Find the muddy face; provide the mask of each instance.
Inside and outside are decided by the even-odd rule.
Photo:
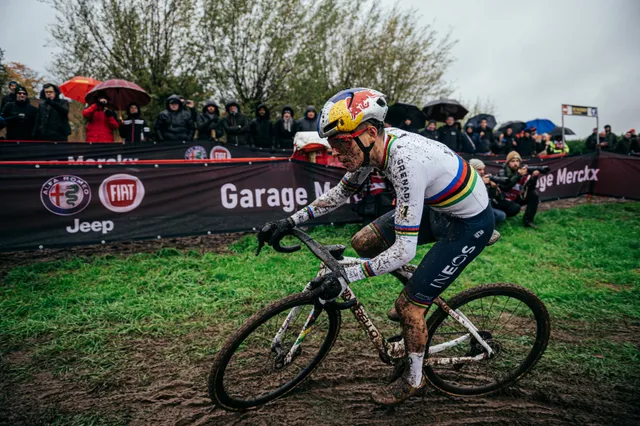
[[[349,172],[354,172],[361,166],[364,160],[364,155],[361,149],[357,145],[354,139],[350,138],[344,140],[334,139],[329,139],[329,143],[332,148],[334,157],[337,156],[340,161]]]

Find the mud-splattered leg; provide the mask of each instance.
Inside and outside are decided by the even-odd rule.
[[[419,387],[422,382],[422,369],[427,340],[427,331],[425,317],[428,307],[419,306],[409,301],[403,291],[395,302],[396,309],[400,317],[407,356],[407,369],[405,370],[404,377],[412,386]]]

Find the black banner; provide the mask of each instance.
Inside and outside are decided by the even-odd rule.
[[[66,142],[0,142],[0,161],[67,161],[80,163],[87,162],[95,162],[100,163],[145,160],[175,160],[208,159],[251,158],[290,157],[293,151],[281,149],[273,151],[269,149],[252,149],[247,146],[240,146],[225,144],[218,144],[208,141],[192,141],[186,142],[173,141],[165,142],[134,144],[108,143]]]
[[[150,165],[51,166],[47,167],[0,166],[0,195],[4,203],[0,213],[0,251],[27,249],[141,239],[148,239],[214,233],[252,230],[269,221],[286,217],[309,203],[336,184],[344,174],[344,170],[295,161],[266,162],[233,164]],[[314,223],[342,223],[360,221],[359,217],[346,205],[329,215],[319,218]]]

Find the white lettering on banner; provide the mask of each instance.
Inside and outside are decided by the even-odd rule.
[[[572,184],[590,181],[598,181],[598,174],[600,169],[593,169],[586,165],[584,169],[568,171],[566,167],[557,170],[555,177],[552,173],[545,176],[541,176],[536,183],[536,188],[541,192],[545,192],[546,189],[554,185]]]
[[[81,155],[76,158],[72,156],[69,156],[68,159],[69,162],[78,162],[91,163],[95,162],[99,163],[118,162],[131,162],[138,161],[138,158],[124,158],[119,154],[114,158],[100,158],[96,159],[90,158],[85,159],[84,156]]]
[[[243,189],[238,192],[238,188],[234,184],[228,183],[221,186],[221,199],[223,207],[227,209],[233,209],[238,207],[245,208],[251,208],[262,207],[264,203],[263,198],[266,194],[266,205],[270,207],[282,207],[283,210],[288,213],[295,211],[296,205],[301,206],[306,205],[308,197],[307,192],[304,188],[286,188],[269,188]]]
[[[102,234],[106,234],[114,229],[114,222],[109,220],[105,221],[81,222],[76,217],[72,226],[67,226],[65,230],[69,233],[75,233],[80,232],[84,233],[91,232],[101,232]]]

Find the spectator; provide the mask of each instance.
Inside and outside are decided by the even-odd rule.
[[[119,128],[119,133],[125,143],[138,143],[150,140],[150,128],[145,120],[141,117],[140,106],[135,103],[130,103],[127,109],[127,118],[123,120]]]
[[[490,142],[488,138],[484,138],[480,136],[483,132],[477,132],[477,129],[474,129],[474,133],[476,138],[476,153],[483,155],[491,155],[491,145],[495,143],[496,138],[492,135],[493,141],[495,142]],[[503,136],[499,135],[499,139]],[[491,131],[489,128],[488,130],[490,133]],[[467,130],[468,133],[468,127]]]
[[[537,228],[534,222],[535,215],[537,211],[539,201],[539,197],[535,190],[535,186],[539,175],[539,171],[535,171],[529,176],[526,165],[521,166],[522,159],[517,151],[512,151],[507,156],[505,166],[499,171],[499,177],[503,177],[507,178],[505,183],[498,186],[503,195],[496,206],[499,210],[504,211],[508,217],[514,216],[519,212],[522,205],[526,205],[525,213],[523,219],[523,225],[526,227]]]
[[[86,136],[85,140],[88,142],[114,142],[113,131],[119,128],[119,123],[114,112],[108,106],[109,99],[106,95],[102,94],[98,96],[98,101],[83,110],[82,115],[87,120],[86,131]]]
[[[611,132],[611,125],[605,125],[604,129],[605,133],[603,142],[600,143],[601,150],[606,151],[615,152],[615,146],[617,142],[617,138],[615,134]]]
[[[615,149],[615,153],[626,155],[630,153],[632,139],[631,136],[632,136],[631,131],[627,131],[621,139],[617,142]]]
[[[482,179],[484,184],[487,189],[491,206],[496,224],[505,221],[507,216],[504,211],[500,210],[496,207],[498,195],[500,190],[495,182],[490,179],[490,175],[486,174],[485,165],[481,160],[473,158],[469,161],[469,165],[475,169],[478,173]]]
[[[249,124],[245,116],[240,112],[240,108],[237,102],[232,100],[225,104],[225,108],[227,115],[222,121],[225,133],[227,134],[227,143],[235,145],[247,145],[249,142]]]
[[[598,128],[596,127],[597,128],[593,128],[592,134],[588,137],[587,138],[585,142],[585,147],[587,152],[595,152],[597,148],[598,144],[598,131],[597,133]]]
[[[463,139],[462,149],[464,153],[468,153],[472,154],[476,152],[478,140],[477,134],[473,132],[475,131],[472,125],[468,125],[464,131],[462,141]]]
[[[159,141],[192,141],[195,133],[195,124],[192,117],[192,113],[184,108],[179,96],[172,95],[167,98],[166,105],[166,109],[159,114],[155,122],[154,130]]]
[[[201,112],[198,116],[196,120],[198,131],[198,140],[204,141],[209,140],[216,142],[223,136],[224,130],[220,116],[219,107],[214,100],[211,99],[205,102]]]
[[[10,81],[8,85],[9,89],[9,93],[7,95],[3,96],[1,102],[0,107],[0,111],[2,111],[6,105],[10,102],[15,102],[17,98],[16,97],[15,89],[17,88],[18,84],[16,81]]]
[[[562,135],[556,135],[553,140],[548,143],[547,148],[547,154],[565,154],[565,155],[569,153],[569,146],[562,139]]]
[[[7,129],[6,136],[7,140],[31,140],[37,112],[37,108],[31,105],[28,96],[27,90],[23,86],[17,85],[14,91],[17,99],[13,102],[8,102],[0,112],[5,121]]]
[[[439,141],[447,146],[451,149],[456,152],[461,152],[463,144],[461,131],[460,133],[455,125],[455,121],[453,116],[448,116],[446,119],[445,125],[438,129],[438,141]]]
[[[531,136],[531,129],[525,129],[523,137],[512,142],[513,149],[522,157],[532,157],[535,153],[535,143]]]
[[[487,149],[483,151],[477,151],[480,152],[486,152],[490,151],[490,147],[494,144],[494,136],[493,132],[488,126],[487,119],[481,119],[479,127],[475,130],[479,138],[479,142],[483,148],[486,147]]]
[[[253,147],[273,150],[275,147],[275,142],[274,127],[270,120],[270,113],[269,109],[265,104],[261,103],[256,107],[255,117],[250,124],[250,129],[251,143]],[[312,111],[308,109],[306,110],[315,114],[315,109]],[[300,121],[308,121],[304,119]]]
[[[277,148],[293,149],[293,143],[295,135],[298,130],[298,123],[293,119],[294,115],[294,111],[290,106],[286,105],[282,110],[282,117],[275,122],[275,143]]]
[[[436,140],[437,142],[438,138],[438,134],[436,130],[436,122],[433,120],[429,120],[429,121],[425,129],[424,129],[419,133],[423,136],[429,139]]]
[[[317,132],[317,120],[318,122],[317,111],[313,105],[309,105],[306,109],[303,118],[299,122],[299,131],[304,132],[312,131]]]
[[[403,122],[400,126],[400,130],[405,130],[409,132],[415,133],[419,133],[419,127],[425,123],[413,123],[411,119],[407,118]]]
[[[508,151],[508,148],[505,137],[505,134],[499,133],[494,139],[494,143],[490,147],[491,153],[495,155],[506,155]]]
[[[540,139],[535,141],[535,147],[536,155],[542,155],[546,154],[547,147],[549,146],[551,142],[550,135],[547,133],[543,133],[542,135],[538,135]]]
[[[39,106],[35,121],[32,139],[36,140],[51,141],[66,141],[71,132],[71,128],[68,121],[69,106],[68,101],[60,98],[60,89],[56,86],[50,83],[45,83],[39,97],[42,101]]]
[[[537,128],[535,126],[531,126],[530,129],[531,134],[531,138],[535,141],[536,140],[537,132]]]

